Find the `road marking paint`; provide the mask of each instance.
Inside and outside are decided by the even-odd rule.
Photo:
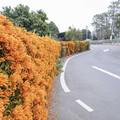
[[[105,49],[104,52],[110,51],[109,50],[109,49]]]
[[[85,109],[90,112],[91,112],[95,111],[87,105],[85,103],[80,100],[77,100],[75,101],[79,104]]]
[[[60,79],[61,85],[62,87],[65,92],[70,92],[70,91],[65,82],[64,77],[64,72],[62,72],[61,75]]]
[[[79,53],[81,54],[75,55],[73,56],[68,59],[67,60],[64,65],[62,69],[63,73],[62,71],[60,78],[60,82],[62,87],[65,92],[70,92],[70,91],[66,84],[65,79],[65,75],[64,75],[66,67],[69,61],[73,58],[78,56],[92,51],[93,49],[90,50],[90,51],[83,53]]]
[[[120,79],[120,76],[119,76],[108,71],[102,69],[95,66],[92,66],[92,68],[96,69],[109,75],[118,79]]]
[[[70,90],[67,86],[65,82],[65,75],[64,75],[66,67],[69,61],[73,58],[78,56],[92,51],[93,49],[90,50],[90,51],[83,53],[78,54],[80,55],[75,55],[67,59],[67,60],[64,65],[62,69],[63,73],[62,71],[60,78],[60,82],[62,87],[65,92],[70,92]]]

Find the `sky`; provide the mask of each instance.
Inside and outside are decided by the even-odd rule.
[[[59,29],[60,32],[63,32],[68,30],[69,26],[72,26],[78,29],[83,30],[81,29],[86,29],[86,26],[88,26],[88,29],[92,31],[93,30],[91,25],[93,16],[97,14],[104,13],[102,12],[107,12],[108,8],[109,4],[110,6],[111,1],[117,1],[115,0],[0,0],[0,10],[2,10],[2,7],[9,6],[10,6],[13,8],[20,4],[27,5],[30,7],[30,10],[36,11],[41,9],[46,13],[49,20],[48,22],[53,21]]]

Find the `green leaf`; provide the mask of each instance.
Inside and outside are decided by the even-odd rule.
[[[3,62],[1,66],[1,70],[2,69],[5,67],[5,63]]]
[[[6,62],[10,67],[12,64],[14,64],[8,61]]]
[[[23,102],[21,98],[20,97],[18,103],[20,106]]]
[[[5,65],[5,70],[9,70],[9,66]]]
[[[8,73],[4,70],[2,70],[2,72],[4,75]]]

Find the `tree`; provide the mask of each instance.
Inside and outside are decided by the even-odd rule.
[[[118,25],[119,21],[118,23],[119,19],[119,15],[118,14],[120,10],[120,0],[115,1],[111,2],[111,3],[108,8],[108,13],[110,17],[110,18],[112,21],[111,25],[111,29],[112,33],[111,31],[113,37],[115,37],[113,36],[117,34],[114,34],[114,30],[117,28],[119,28],[119,23]]]
[[[93,18],[93,22],[92,24],[94,28],[94,33],[95,33],[94,35],[99,39],[109,39],[112,33],[113,38],[114,36],[113,32],[118,29],[115,28],[120,28],[120,14],[119,16],[120,8],[120,0],[115,0],[117,1],[112,1],[110,5],[108,7],[108,11],[104,13],[98,14],[96,14]],[[118,34],[117,32],[116,34]]]
[[[119,14],[120,10],[120,0],[116,1],[111,2],[111,6],[110,4],[108,8],[109,8],[108,12],[109,11],[110,18],[112,19],[112,23],[113,29],[118,28],[116,29],[120,29],[120,12]]]
[[[116,0],[118,1],[112,1],[110,5],[108,7],[108,13],[111,19],[114,20],[116,19],[114,18],[117,14],[118,12],[119,14],[120,6],[120,0]]]
[[[2,14],[6,16],[7,16],[8,19],[11,19],[9,20],[13,22],[13,15],[11,6],[8,7],[3,7],[3,11],[0,11],[0,14]]]
[[[116,15],[115,27],[118,29],[120,29],[120,13]]]
[[[78,41],[82,40],[82,31],[80,31],[80,30],[73,27],[69,27],[68,33],[67,31],[65,34],[65,39],[68,41]]]
[[[49,19],[47,17],[45,12],[44,14],[44,11],[40,10],[38,11],[37,12],[37,13],[33,11],[32,12],[30,17],[30,21],[31,25],[29,28],[31,32],[33,32],[38,35],[43,36],[51,34],[50,33],[48,25],[49,24],[45,21]]]
[[[86,32],[87,34],[87,39],[90,39],[91,38],[91,34],[90,30],[85,31],[87,30],[86,29],[82,29],[82,40],[86,40]]]
[[[25,6],[21,4],[18,5],[18,6],[13,9],[9,6],[10,7],[3,7],[3,11],[0,11],[0,13],[8,17],[9,20],[12,21],[15,26],[25,27],[27,30],[35,33],[38,35],[42,36],[49,35],[50,31],[49,33],[48,23],[45,21],[48,20],[46,13],[42,10],[38,10],[37,12],[31,11],[33,12],[30,12],[30,8],[27,6]]]
[[[49,24],[49,30],[51,33],[51,35],[56,37],[59,32],[59,29],[58,28],[52,20]]]
[[[93,20],[92,24],[94,28],[94,32],[97,34],[95,36],[99,39],[105,39],[109,38],[111,34],[110,25],[110,19],[108,13],[102,13],[100,14],[96,14],[93,18]]]

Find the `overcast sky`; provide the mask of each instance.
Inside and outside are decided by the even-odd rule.
[[[88,27],[88,29],[92,30],[91,23],[92,23],[92,19],[95,14],[100,14],[98,13],[106,12],[108,9],[109,4],[110,6],[111,1],[117,1],[115,0],[0,0],[0,10],[2,10],[2,7],[5,6],[10,6],[15,7],[19,4],[22,4],[27,5],[31,8],[29,9],[35,11],[40,9],[44,10],[44,11],[47,15],[50,21],[53,21],[58,27],[60,32],[62,32],[67,31],[69,26],[73,26],[80,29],[80,30],[86,28],[87,25]]]

